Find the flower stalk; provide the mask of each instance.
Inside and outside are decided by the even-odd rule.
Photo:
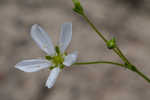
[[[90,61],[88,62],[77,62],[73,64],[76,65],[80,65],[93,64],[109,64],[116,65],[122,67],[126,67],[124,66],[126,65],[115,62],[109,61],[92,61],[94,62]]]
[[[80,5],[82,9],[82,14],[75,11],[76,10],[73,10],[84,18],[84,19],[91,27],[98,35],[105,43],[107,45],[108,49],[112,50],[121,58],[124,63],[124,64],[117,63],[115,62],[103,61],[87,62],[82,62],[74,63],[79,65],[88,64],[111,64],[116,65],[127,68],[128,69],[131,71],[135,72],[140,76],[145,79],[148,83],[150,83],[150,79],[148,77],[138,70],[136,66],[130,63],[128,59],[127,59],[123,53],[117,45],[115,39],[115,38],[110,39],[112,40],[107,40],[105,37],[96,27],[89,19],[84,12],[84,10],[82,6],[79,1],[80,0],[72,0],[78,2]],[[73,9],[77,9],[76,5],[77,4],[73,2],[75,6],[75,8]]]

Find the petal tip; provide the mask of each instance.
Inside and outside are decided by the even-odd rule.
[[[74,52],[65,57],[65,61],[62,63],[65,65],[68,67],[69,67],[74,63],[76,62],[77,58],[77,51]]]
[[[47,84],[46,83],[46,87],[49,89],[53,87],[54,86],[51,86]]]
[[[49,83],[48,80],[45,85],[47,88],[51,88],[55,85],[53,83]]]
[[[54,85],[59,74],[60,70],[60,68],[54,68],[51,72],[49,76],[47,82],[46,80],[46,84],[45,84],[47,88],[52,88]]]
[[[32,28],[38,27],[40,25],[38,24],[34,24],[33,23]]]

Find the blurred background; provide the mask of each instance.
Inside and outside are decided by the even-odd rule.
[[[64,69],[57,80],[55,86],[51,89],[45,88],[45,82],[48,78],[49,72],[48,70],[43,70],[39,72],[31,73],[26,73],[14,68],[15,64],[22,60],[43,57],[46,55],[35,43],[31,38],[29,32],[32,24],[39,24],[48,32],[52,39],[55,46],[58,42],[61,24],[65,22],[72,22],[73,26],[73,37],[70,45],[67,51],[70,52],[77,50],[79,55],[78,60],[79,61],[111,60],[121,62],[120,58],[114,53],[106,48],[105,44],[83,19],[72,11],[73,4],[71,0],[0,0],[0,100],[70,100],[138,100],[149,100],[150,96],[150,84],[134,73],[125,69],[110,65],[94,65],[74,66]],[[116,37],[118,45],[127,57],[133,64],[137,65],[140,70],[148,76],[150,77],[150,33],[150,0],[80,0],[86,12],[90,19],[105,36],[109,39],[114,36]]]

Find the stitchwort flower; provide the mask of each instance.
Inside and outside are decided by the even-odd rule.
[[[64,23],[61,28],[60,38],[59,39],[59,45],[54,47],[49,36],[48,35],[39,25],[35,24],[32,26],[31,31],[31,36],[33,39],[42,50],[47,53],[47,56],[45,56],[45,59],[38,59],[24,60],[16,64],[15,67],[16,68],[22,71],[27,72],[34,72],[38,71],[42,69],[49,68],[51,71],[47,81],[46,82],[46,87],[51,88],[54,84],[58,76],[60,71],[66,66],[67,67],[71,66],[76,61],[77,57],[77,52],[75,52],[68,54],[65,51],[71,40],[72,36],[72,24],[70,23]]]

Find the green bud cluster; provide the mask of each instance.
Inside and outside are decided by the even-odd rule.
[[[80,3],[79,0],[72,0],[74,4],[75,7],[73,9],[75,12],[81,15],[83,15],[83,8]]]

